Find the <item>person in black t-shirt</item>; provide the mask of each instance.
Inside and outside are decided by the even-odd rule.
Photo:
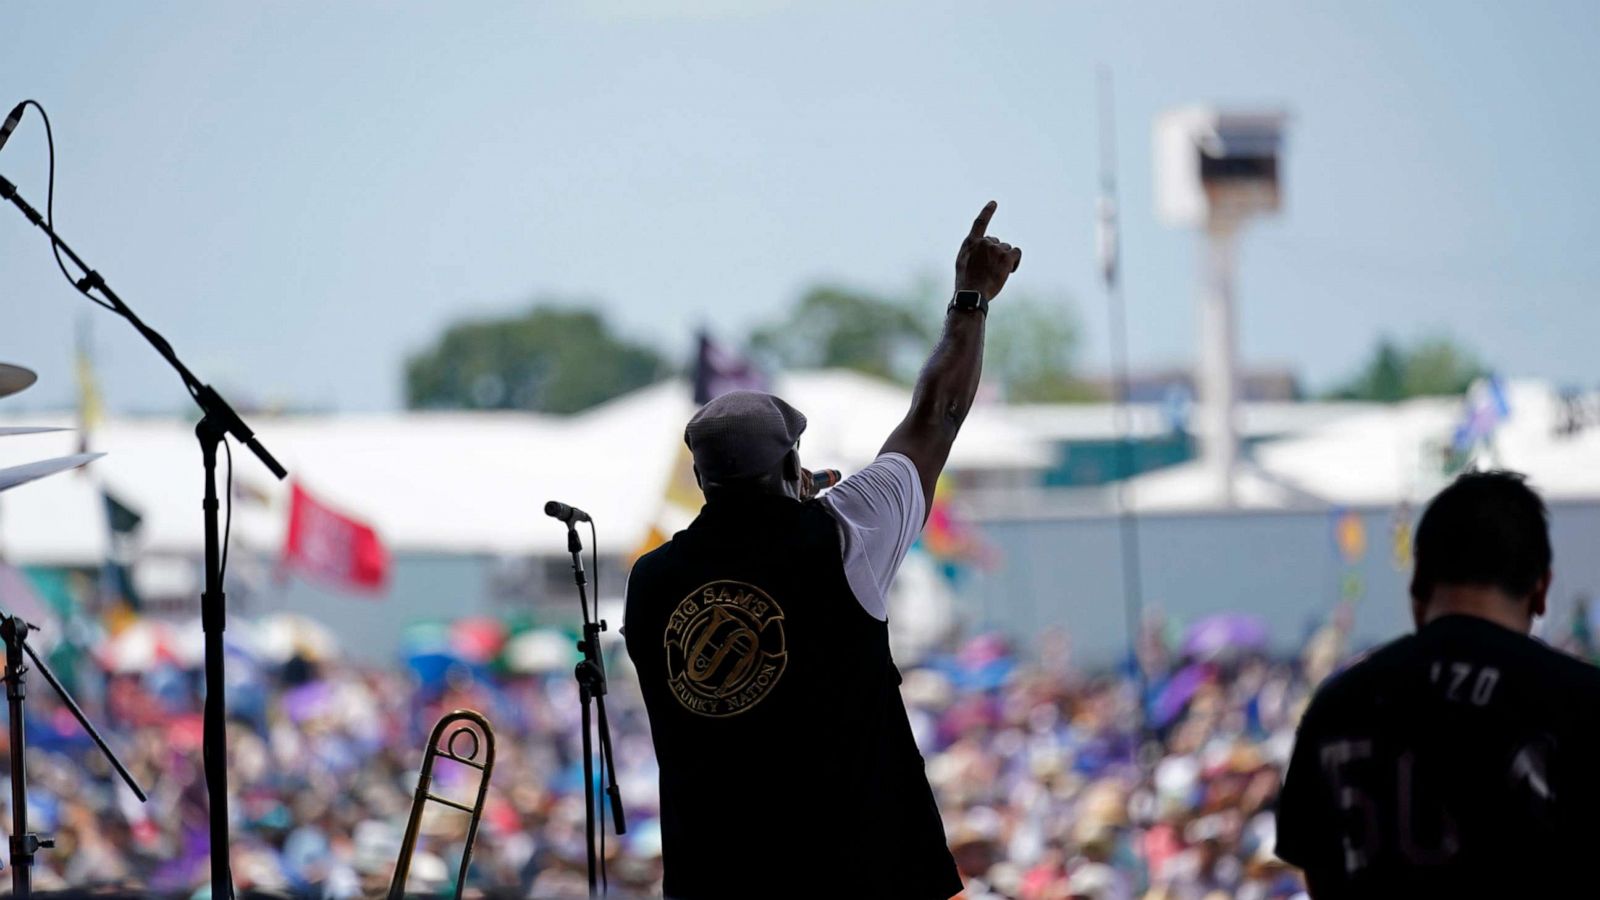
[[[1302,719],[1278,808],[1277,855],[1304,870],[1314,900],[1344,897],[1544,897],[1588,881],[1587,896],[1600,891],[1592,873],[1600,839],[1600,671],[1528,636],[1534,619],[1545,612],[1552,560],[1546,509],[1539,497],[1513,472],[1464,474],[1432,500],[1417,529],[1411,597],[1416,634],[1395,640],[1323,684]]]

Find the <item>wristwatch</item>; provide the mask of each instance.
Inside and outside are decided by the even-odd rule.
[[[947,313],[957,310],[966,311],[977,310],[987,316],[989,305],[989,300],[981,295],[977,290],[957,290],[947,308]]]

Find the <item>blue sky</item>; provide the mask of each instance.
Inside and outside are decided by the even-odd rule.
[[[1589,384],[1600,381],[1592,345],[1600,330],[1600,168],[1594,164],[1600,4],[1409,2],[734,3],[729,0],[594,0],[574,3],[9,3],[0,9],[0,107],[34,96],[52,112],[58,155],[56,216],[62,232],[201,373],[236,397],[354,410],[397,407],[402,360],[456,316],[513,310],[540,293],[595,298],[628,333],[681,353],[701,321],[728,338],[779,314],[806,284],[823,278],[892,291],[927,273],[944,277],[962,231],[985,199],[1001,201],[993,231],[1027,250],[1012,289],[1073,300],[1086,327],[1085,365],[1103,366],[1106,332],[1091,250],[1096,173],[1095,66],[1116,71],[1127,293],[1136,365],[1186,364],[1194,355],[1196,236],[1156,224],[1151,195],[1149,123],[1162,108],[1198,101],[1286,107],[1292,114],[1284,216],[1255,225],[1243,239],[1239,321],[1246,364],[1294,366],[1316,388],[1352,370],[1377,335],[1455,334],[1507,373]],[[115,409],[181,409],[178,382],[126,326],[79,299],[59,277],[40,234],[11,212],[0,216],[0,358],[37,368],[42,385],[6,403],[12,410],[70,403],[72,329],[90,312],[107,402]],[[42,206],[46,170],[42,129],[32,116],[0,155],[0,170]]]

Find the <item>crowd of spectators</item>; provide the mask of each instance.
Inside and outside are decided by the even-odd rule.
[[[1321,630],[1296,658],[1274,657],[1256,648],[1219,646],[1196,656],[1152,626],[1135,664],[1095,674],[1074,667],[1063,635],[1045,636],[1024,660],[998,636],[978,636],[905,668],[903,690],[970,900],[1280,898],[1302,892],[1297,873],[1274,859],[1272,810],[1297,717],[1313,685],[1345,656],[1338,619]],[[578,696],[569,668],[526,674],[468,661],[431,669],[355,667],[326,652],[312,659],[297,653],[284,662],[230,658],[229,760],[234,876],[240,888],[327,897],[367,896],[386,889],[398,853],[426,736],[437,717],[454,708],[480,709],[494,723],[497,755],[469,881],[472,890],[507,896],[581,897],[586,882]],[[65,713],[38,689],[30,693],[30,816],[33,830],[56,837],[56,847],[38,854],[37,887],[116,885],[187,894],[206,884],[208,851],[197,670],[160,661],[142,672],[95,672],[88,705],[152,796],[142,805],[121,785]],[[629,818],[626,836],[606,836],[611,886],[647,895],[659,890],[660,848],[651,739],[621,652],[614,652],[610,705],[619,779]],[[410,873],[414,890],[448,887],[464,843],[464,815],[432,805]],[[475,788],[473,771],[444,762],[434,790],[468,798]]]

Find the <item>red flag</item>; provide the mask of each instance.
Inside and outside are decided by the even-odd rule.
[[[389,555],[372,527],[324,504],[313,497],[298,483],[293,483],[289,525],[283,553],[284,565],[310,577],[337,587],[367,592],[381,591],[387,584]]]

